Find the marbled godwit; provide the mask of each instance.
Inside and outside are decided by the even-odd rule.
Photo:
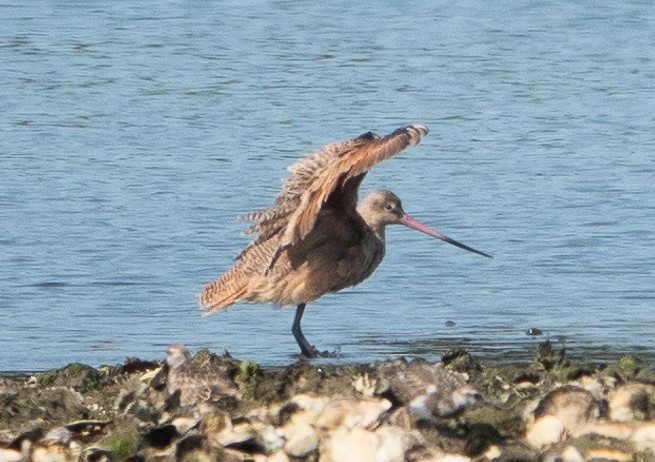
[[[369,169],[421,140],[429,132],[425,126],[409,125],[382,137],[369,132],[349,141],[332,143],[288,168],[293,175],[286,180],[272,207],[246,215],[244,219],[256,222],[246,232],[260,235],[238,255],[236,264],[222,276],[205,287],[198,298],[209,314],[239,301],[264,302],[298,306],[291,330],[304,356],[316,357],[319,353],[304,337],[300,324],[306,305],[329,292],[335,292],[357,284],[369,277],[382,260],[385,252],[385,226],[393,224],[404,225],[474,253],[489,256],[427,227],[405,213],[397,196],[389,191],[377,191],[369,194],[357,208],[358,188]]]

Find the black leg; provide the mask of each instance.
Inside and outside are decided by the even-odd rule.
[[[302,332],[300,323],[305,310],[306,304],[302,303],[297,306],[297,308],[292,328],[292,332],[301,350],[302,355],[308,358],[315,358],[319,356],[318,350],[309,343],[305,337]]]

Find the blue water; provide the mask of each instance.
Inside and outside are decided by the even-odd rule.
[[[195,298],[203,285],[222,273],[247,241],[237,215],[270,205],[290,162],[330,141],[348,139],[370,130],[384,134],[406,123],[425,123],[431,131],[422,144],[377,167],[363,183],[363,192],[382,187],[396,191],[408,213],[460,241],[494,255],[491,261],[404,229],[389,229],[387,257],[373,277],[359,286],[310,304],[303,322],[305,334],[318,348],[340,351],[337,361],[367,361],[400,354],[438,355],[458,345],[489,361],[529,355],[529,346],[546,337],[575,354],[595,359],[631,352],[655,359],[655,5],[651,1],[437,2],[322,3],[309,1],[131,2],[47,1],[0,3],[0,371],[43,370],[76,361],[95,365],[120,362],[126,357],[163,358],[165,345],[178,342],[272,365],[290,362],[298,350],[289,331],[293,310],[243,304],[211,317],[202,317]],[[537,340],[524,334],[532,326],[545,332]]]

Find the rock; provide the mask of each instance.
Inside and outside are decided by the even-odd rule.
[[[110,451],[106,449],[98,447],[87,447],[82,453],[79,459],[79,462],[118,462],[118,457]]]
[[[143,437],[148,445],[159,450],[164,450],[171,447],[175,441],[181,437],[175,426],[169,423],[162,425],[154,428],[144,434]]]
[[[256,435],[252,427],[247,421],[243,421],[233,424],[232,420],[226,412],[218,410],[213,411],[204,415],[199,429],[212,447],[229,447],[236,446],[254,439]]]
[[[181,415],[172,419],[171,423],[177,430],[178,434],[184,435],[200,423],[200,419],[194,416]]]
[[[568,446],[561,454],[561,458],[562,462],[585,462],[585,458],[582,455],[576,448],[572,446]]]
[[[284,435],[284,431],[271,425],[262,424],[256,431],[258,442],[267,453],[274,453],[283,448],[285,443]]]
[[[465,456],[454,454],[448,454],[441,456],[431,460],[430,462],[471,462],[470,458]]]
[[[491,423],[485,422],[477,422],[470,425],[467,433],[463,451],[467,456],[478,456],[484,453],[486,454],[490,446],[502,443],[502,438],[498,431]]]
[[[599,417],[600,413],[600,405],[591,392],[577,386],[566,385],[555,389],[546,394],[539,403],[534,412],[535,419],[546,416],[553,416],[557,418],[563,427],[569,434],[573,435],[590,422]]]
[[[301,458],[305,457],[317,449],[319,442],[319,437],[317,432],[314,427],[307,423],[300,421],[293,421],[282,430],[286,440],[284,445],[284,449],[289,456],[297,458]]]
[[[66,445],[56,444],[40,445],[35,447],[32,452],[31,458],[31,462],[69,462],[74,459],[70,450]]]
[[[208,446],[205,441],[202,435],[197,434],[193,435],[189,435],[180,440],[176,447],[174,460],[181,462],[214,462],[218,460],[228,462],[236,462],[244,459],[228,453],[221,448]]]
[[[98,420],[92,420],[77,420],[66,424],[63,430],[69,431],[68,438],[69,442],[72,438],[83,439],[93,438],[102,434],[109,423],[108,421]],[[65,434],[60,429],[60,439]]]
[[[126,413],[132,415],[140,421],[146,423],[156,421],[159,414],[159,410],[152,407],[146,400],[139,399],[130,404],[126,409]]]
[[[586,452],[586,460],[591,461],[601,461],[624,462],[629,462],[633,460],[632,456],[628,453],[624,451],[616,449],[604,448],[598,449],[592,449]]]
[[[282,450],[278,450],[269,455],[265,462],[290,462],[290,460],[286,453]]]
[[[404,462],[406,459],[406,453],[413,447],[418,445],[421,439],[419,434],[414,432],[409,432],[399,427],[391,426],[383,426],[376,429],[375,433],[380,439],[380,443],[376,455],[376,460],[394,462]]]
[[[57,427],[50,430],[44,437],[44,439],[53,442],[57,442],[61,443],[66,444],[70,443],[74,433],[65,427]]]
[[[331,462],[351,461],[366,462],[378,462],[376,459],[377,453],[380,446],[380,440],[379,436],[360,427],[349,428],[342,427],[331,433],[327,446],[328,455]]]
[[[392,411],[388,419],[389,424],[403,428],[407,430],[411,429],[413,426],[413,419],[410,410],[404,406]]]
[[[606,381],[602,381],[600,377],[584,375],[578,378],[577,383],[573,383],[570,385],[578,385],[583,388],[590,392],[598,401],[603,400],[607,391],[608,387],[613,386]]]
[[[233,429],[232,423],[229,414],[223,411],[217,410],[216,411],[205,414],[202,419],[200,426],[200,431],[210,443],[215,446],[224,446],[225,435],[230,434]]]
[[[38,374],[36,376],[35,384],[41,387],[61,387],[75,390],[79,392],[84,393],[97,389],[100,385],[104,374],[94,368],[83,364],[73,363],[61,369]]]
[[[449,370],[466,373],[473,372],[482,372],[482,367],[480,362],[464,349],[460,348],[453,348],[442,355],[441,360],[443,365],[448,367]]]
[[[432,447],[430,448],[423,448],[419,453],[412,452],[406,460],[410,460],[414,462],[471,462],[472,459],[464,455],[453,453],[449,453],[437,448]],[[490,460],[494,460],[494,458],[487,458]]]
[[[34,426],[28,430],[20,432],[20,434],[13,436],[10,442],[4,449],[16,451],[27,460],[29,459],[29,455],[36,443],[42,438],[44,431],[41,426]]]
[[[591,422],[581,429],[576,434],[578,437],[586,435],[593,434],[605,437],[612,438],[619,440],[626,440],[632,437],[636,429],[635,423],[611,422],[602,421],[600,422]]]
[[[619,387],[609,393],[608,400],[609,416],[611,420],[622,422],[629,422],[635,420],[647,420],[651,418],[653,406],[653,398],[655,395],[655,386],[650,384],[636,383],[630,383]]]
[[[379,378],[388,382],[390,390],[399,401],[409,407],[418,417],[427,418],[435,417],[446,418],[455,417],[483,399],[479,390],[467,382],[467,375],[447,370],[442,363],[433,364],[420,360],[408,361],[401,359],[377,364],[376,371]]]
[[[300,409],[319,415],[330,401],[330,398],[326,396],[318,396],[302,393],[295,396],[291,399],[291,403],[296,404]]]
[[[73,389],[63,386],[49,386],[38,390],[39,394],[31,394],[23,404],[25,406],[30,406],[34,409],[40,411],[34,417],[42,418],[47,421],[56,422],[69,421],[77,416],[84,415],[87,409],[84,397],[81,393]]]
[[[373,432],[357,426],[351,427],[342,426],[330,433],[330,437],[326,444],[329,460],[335,462],[351,460],[365,462],[405,462],[407,451],[419,444],[421,437],[416,433],[407,431],[399,427],[383,426]]]
[[[5,462],[23,462],[23,455],[21,451],[9,448],[0,448],[0,461]]]
[[[639,426],[632,435],[631,439],[636,448],[641,451],[650,451],[655,454],[655,422],[649,422]]]
[[[494,445],[490,445],[484,453],[484,457],[489,460],[494,460],[499,459],[502,454],[502,452],[501,448],[497,445],[493,444]]]
[[[330,430],[343,425],[350,428],[357,426],[364,428],[371,428],[376,425],[383,413],[391,408],[391,403],[385,399],[370,398],[361,400],[349,399],[339,399],[329,400],[321,411],[316,423],[318,427]]]
[[[153,388],[157,388],[158,384],[154,381],[161,375],[163,368],[162,366],[156,368],[148,370],[139,376],[139,381],[147,385],[153,386]]]
[[[222,442],[225,447],[238,447],[246,443],[255,440],[256,434],[248,421],[243,421],[233,424],[231,432],[226,432],[221,439]]]
[[[577,367],[564,360],[547,370],[539,364],[464,369],[466,373],[452,372],[441,363],[402,359],[371,365],[330,366],[300,362],[281,369],[244,366],[245,378],[237,383],[243,395],[223,395],[180,407],[178,390],[170,398],[166,385],[169,367],[133,361],[129,367],[102,367],[95,384],[84,380],[97,375],[88,368],[70,367],[64,375],[57,372],[28,382],[27,377],[0,377],[0,461],[16,462],[69,460],[87,462],[197,461],[310,462],[339,462],[347,460],[434,462],[506,461],[581,462],[585,460],[646,460],[655,449],[655,371],[644,362],[629,383],[614,367]],[[243,363],[202,352],[191,361],[207,364],[232,380]],[[482,390],[496,406],[477,406]],[[245,399],[245,387],[252,393]]]
[[[379,384],[379,380],[371,377],[367,372],[363,374],[359,374],[354,377],[352,383],[354,389],[358,392],[364,396],[369,398],[374,396],[378,390]]]
[[[536,419],[527,432],[525,438],[527,443],[534,448],[541,448],[545,446],[559,442],[563,435],[565,428],[564,426],[558,417],[551,415],[545,415]]]
[[[341,398],[331,399],[327,397],[317,397],[306,394],[299,394],[290,401],[303,411],[303,419],[322,429],[333,430],[342,425],[350,427],[357,426],[368,428],[373,427],[384,413],[391,408],[391,404],[387,399],[373,398],[356,399],[352,398]]]

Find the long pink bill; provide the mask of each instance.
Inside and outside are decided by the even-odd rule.
[[[463,244],[440,233],[423,224],[406,214],[401,218],[401,224],[413,229],[419,231],[436,238],[465,250],[490,258],[492,258],[492,256]]]

